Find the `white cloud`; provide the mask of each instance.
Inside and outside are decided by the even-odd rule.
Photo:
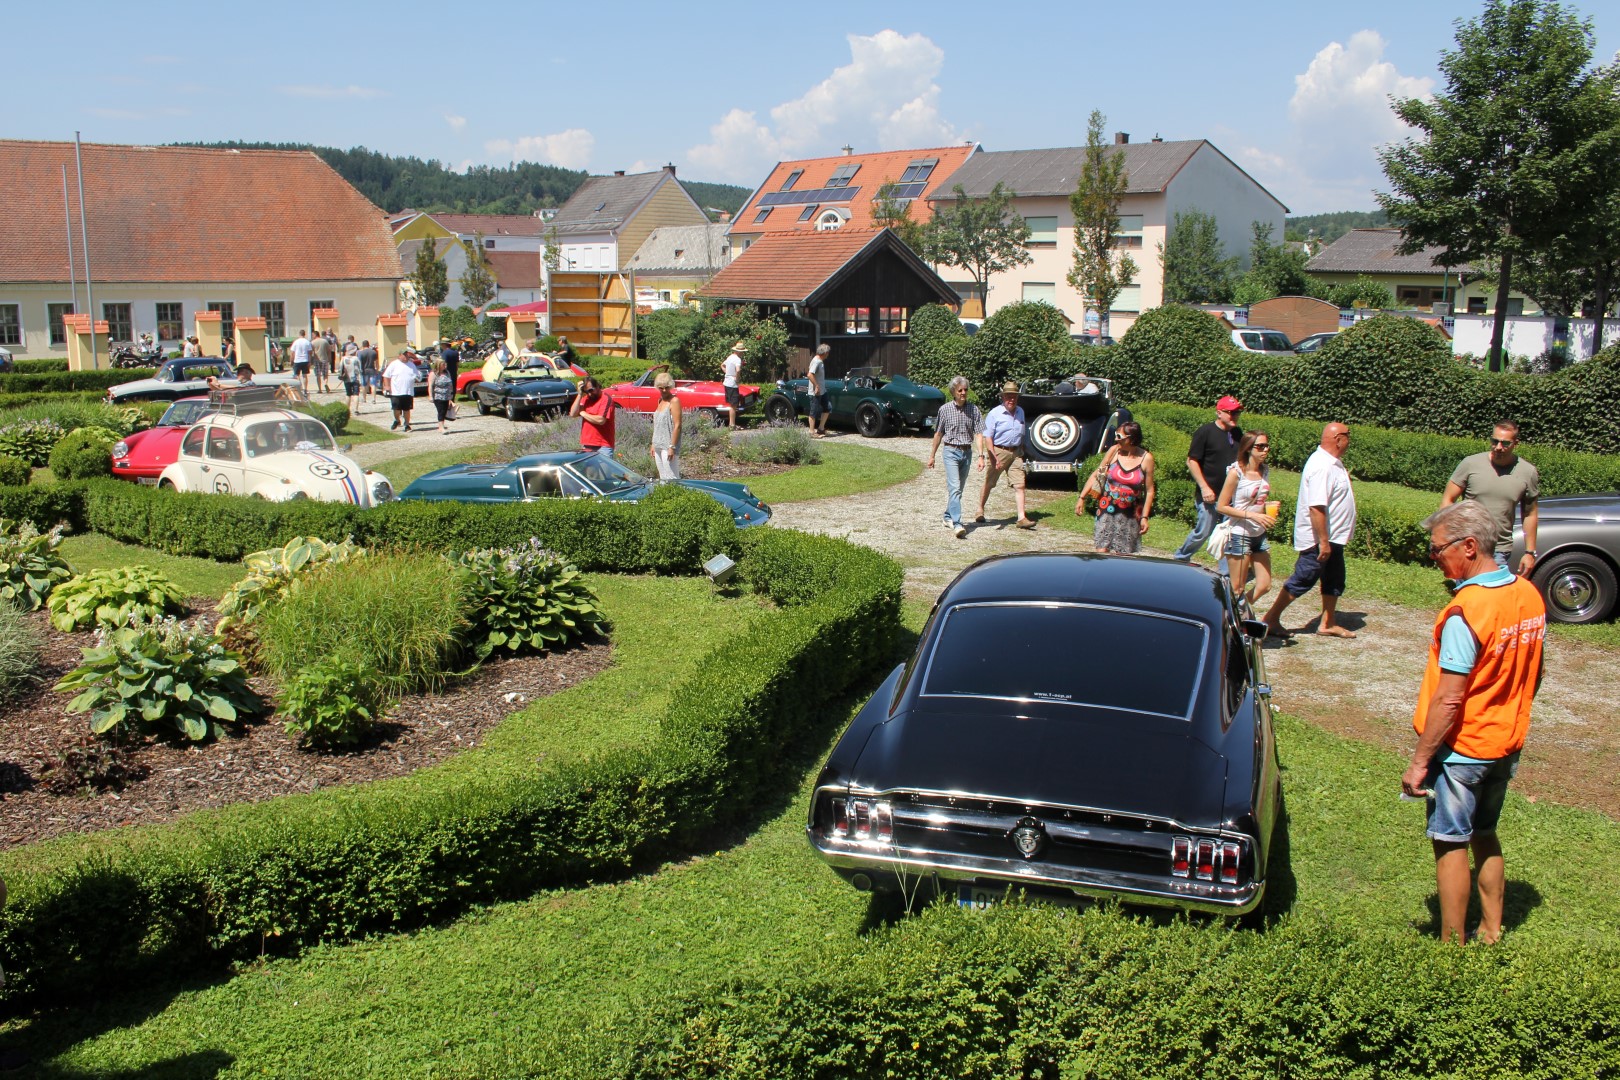
[[[709,141],[688,151],[692,163],[720,180],[757,181],[763,170],[781,159],[827,154],[846,142],[864,150],[945,145],[959,141],[962,134],[939,113],[940,86],[935,82],[944,64],[944,51],[922,34],[905,35],[887,29],[873,35],[848,35],[852,59],[798,98],[772,107],[768,126],[754,112],[735,107],[711,127]]]
[[[449,125],[452,130],[459,134],[466,128],[467,119],[463,116],[446,113],[444,117],[445,122]]]
[[[287,96],[321,99],[372,99],[384,96],[386,92],[382,89],[355,85],[339,86],[316,84],[298,84],[277,86],[277,92]]]
[[[552,164],[573,169],[582,169],[587,166],[594,151],[595,138],[588,130],[576,128],[550,135],[524,136],[514,140],[496,139],[485,143],[486,151],[493,157],[516,161],[532,161]]]
[[[1434,79],[1405,75],[1384,58],[1385,40],[1377,31],[1361,30],[1349,38],[1348,43],[1332,42],[1317,52],[1304,72],[1295,76],[1295,91],[1288,105],[1289,133],[1271,147],[1239,146],[1240,161],[1297,213],[1372,207],[1374,190],[1383,187],[1383,176],[1376,157],[1377,148],[1406,136],[1410,131],[1391,110],[1389,98],[1426,97],[1433,93]]]

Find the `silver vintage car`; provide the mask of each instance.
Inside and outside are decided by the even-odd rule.
[[[1543,497],[1538,501],[1537,562],[1531,578],[1543,595],[1550,620],[1565,623],[1585,623],[1606,620],[1616,613],[1617,581],[1620,577],[1620,492]],[[1521,522],[1516,528],[1510,566],[1516,566],[1525,549]]]

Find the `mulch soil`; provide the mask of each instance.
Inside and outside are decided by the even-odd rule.
[[[303,751],[278,718],[266,717],[242,727],[238,733],[202,745],[151,739],[133,747],[129,761],[144,776],[120,790],[55,795],[46,784],[58,753],[88,733],[88,716],[65,711],[72,696],[49,688],[79,662],[81,650],[95,645],[92,632],[63,633],[51,628],[43,613],[33,614],[44,638],[36,686],[0,706],[0,849],[62,835],[168,821],[195,810],[407,774],[477,745],[487,732],[515,710],[602,673],[612,660],[609,643],[590,644],[538,657],[494,658],[437,692],[403,697],[367,742],[341,752]],[[194,600],[192,614],[213,620],[213,600]],[[274,687],[260,678],[251,685],[270,703]]]

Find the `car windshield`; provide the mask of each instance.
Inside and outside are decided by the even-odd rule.
[[[174,403],[166,410],[157,426],[189,426],[213,408],[206,400],[202,401],[183,401]]]
[[[930,654],[921,695],[1039,701],[1184,719],[1189,718],[1202,671],[1207,629],[1196,621],[1140,611],[1053,601],[962,605],[950,609]],[[991,648],[987,643],[1001,643],[1007,648]]]
[[[573,463],[573,470],[592,484],[604,495],[647,484],[646,478],[624,466],[614,459],[600,454],[594,454],[582,458]]]
[[[302,418],[259,422],[247,430],[246,441],[249,458],[302,449],[335,450],[332,438],[323,424],[311,418]]]

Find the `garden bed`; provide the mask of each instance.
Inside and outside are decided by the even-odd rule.
[[[46,788],[47,770],[62,750],[89,730],[87,716],[66,712],[71,695],[50,688],[79,663],[81,650],[94,646],[93,632],[63,633],[52,628],[42,612],[32,615],[43,636],[38,688],[9,703],[0,715],[0,849],[63,835],[169,821],[198,809],[261,801],[284,795],[408,774],[478,745],[486,734],[515,710],[600,674],[611,662],[612,646],[601,642],[534,657],[492,658],[440,692],[403,696],[369,738],[348,752],[322,753],[300,749],[277,718],[266,717],[243,726],[239,733],[202,745],[153,740],[135,745],[128,760],[143,776],[119,790],[58,795]],[[213,600],[194,599],[191,614],[213,621]],[[274,688],[263,679],[251,683],[267,702]]]

